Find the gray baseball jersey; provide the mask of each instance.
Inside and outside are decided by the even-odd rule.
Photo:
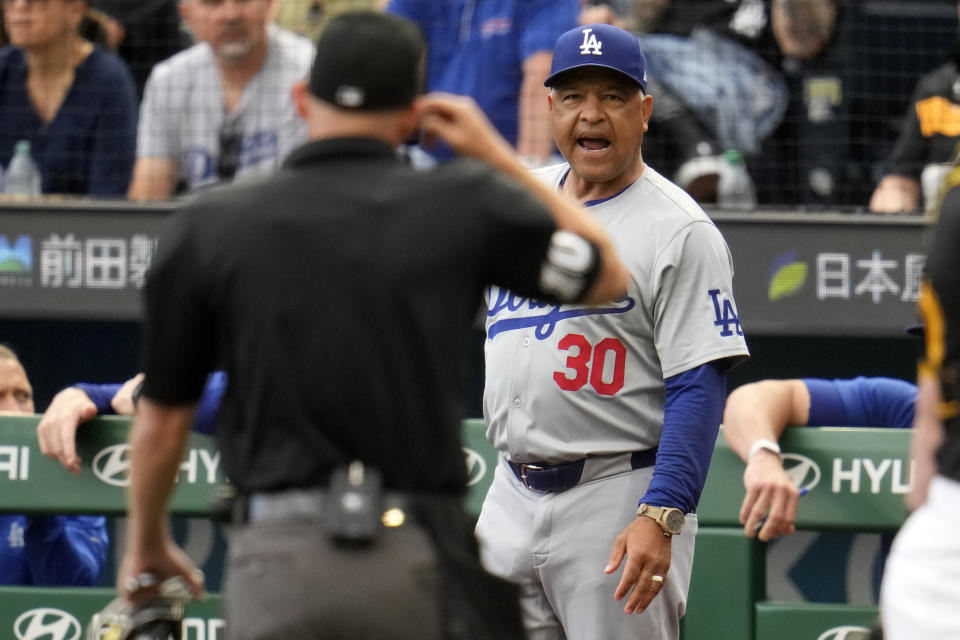
[[[154,66],[147,83],[141,107],[137,146],[137,157],[168,159],[178,162],[178,178],[186,181],[190,190],[217,183],[216,167],[219,154],[219,134],[226,117],[220,79],[213,53],[208,44],[202,42]],[[260,69],[246,86],[237,108],[230,118],[242,137],[236,178],[266,175],[276,170],[288,153],[307,140],[305,123],[297,115],[292,101],[291,86],[308,75],[315,48],[306,38],[271,25],[267,29],[268,43],[267,54]]]
[[[484,411],[490,441],[513,461],[557,462],[578,459],[589,454],[607,454],[653,448],[658,444],[663,419],[664,379],[714,360],[748,356],[732,293],[732,260],[725,242],[711,220],[687,194],[648,166],[640,177],[624,191],[611,198],[591,204],[590,211],[604,225],[631,276],[626,296],[603,306],[593,307],[548,304],[521,298],[494,286],[488,292]],[[563,164],[537,170],[538,177],[557,188],[570,166]]]

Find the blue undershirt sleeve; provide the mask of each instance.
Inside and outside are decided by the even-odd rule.
[[[202,397],[198,402],[197,408],[194,419],[193,431],[209,435],[215,431],[215,424],[220,402],[226,385],[226,377],[224,372],[218,371],[209,375]],[[110,384],[78,383],[70,386],[83,390],[96,406],[98,415],[115,415],[111,401],[123,384]]]
[[[663,425],[653,477],[645,495],[638,501],[658,506],[678,507],[688,514],[695,511],[705,482],[719,429],[726,395],[726,367],[724,361],[714,361],[665,379],[666,394]]]
[[[801,380],[807,388],[810,396],[810,404],[807,422],[806,426],[816,427],[825,426],[850,426],[850,417],[842,396],[834,381],[814,378],[805,378]]]
[[[105,525],[105,518],[101,516],[58,516],[28,517],[24,538],[27,560],[34,586],[92,586],[98,581],[107,557],[109,540]]]
[[[121,384],[106,384],[78,383],[70,386],[82,390],[96,406],[98,415],[111,415],[115,413],[111,403],[112,399],[123,385]]]
[[[811,402],[807,426],[828,426],[882,428],[910,428],[913,422],[916,390],[915,385],[902,380],[884,377],[858,377],[851,379],[824,380],[820,379],[803,379],[810,393]]]

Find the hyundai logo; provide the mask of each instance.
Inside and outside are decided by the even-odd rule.
[[[465,459],[468,479],[467,486],[472,486],[479,483],[485,477],[487,469],[487,464],[483,457],[477,452],[471,449],[464,447]]]
[[[816,487],[821,478],[821,472],[819,466],[811,459],[803,455],[790,453],[785,453],[781,455],[784,470],[791,481],[798,489],[804,488],[809,491]]]
[[[103,482],[118,487],[126,487],[129,483],[130,459],[130,444],[114,444],[97,453],[92,462],[92,468],[95,475]]]
[[[860,626],[853,626],[847,625],[830,629],[819,636],[816,640],[868,640],[869,636],[871,632],[868,628]]]
[[[18,640],[79,640],[81,633],[81,626],[77,619],[69,613],[59,609],[51,608],[37,608],[22,613],[14,623],[14,632]]]

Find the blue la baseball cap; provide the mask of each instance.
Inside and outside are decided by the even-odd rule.
[[[550,74],[544,85],[551,88],[559,75],[574,69],[588,67],[606,68],[619,72],[638,84],[645,94],[647,80],[646,61],[636,36],[620,28],[606,24],[592,24],[577,27],[566,32],[559,37],[554,48]]]

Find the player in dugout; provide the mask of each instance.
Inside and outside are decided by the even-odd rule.
[[[14,514],[0,514],[0,584],[40,586],[90,586],[97,583],[106,559],[109,542],[104,516],[84,515],[60,515],[30,516]],[[33,392],[26,373],[16,354],[6,346],[0,345],[0,415],[30,415],[34,413]]]
[[[766,541],[793,533],[800,493],[783,468],[778,440],[788,426],[819,426],[885,428],[910,428],[913,423],[917,390],[915,385],[902,380],[884,377],[858,377],[851,379],[828,379],[812,378],[778,380],[768,379],[740,386],[729,395],[723,415],[723,430],[728,444],[746,464],[743,479],[746,492],[739,514],[746,535]]]

